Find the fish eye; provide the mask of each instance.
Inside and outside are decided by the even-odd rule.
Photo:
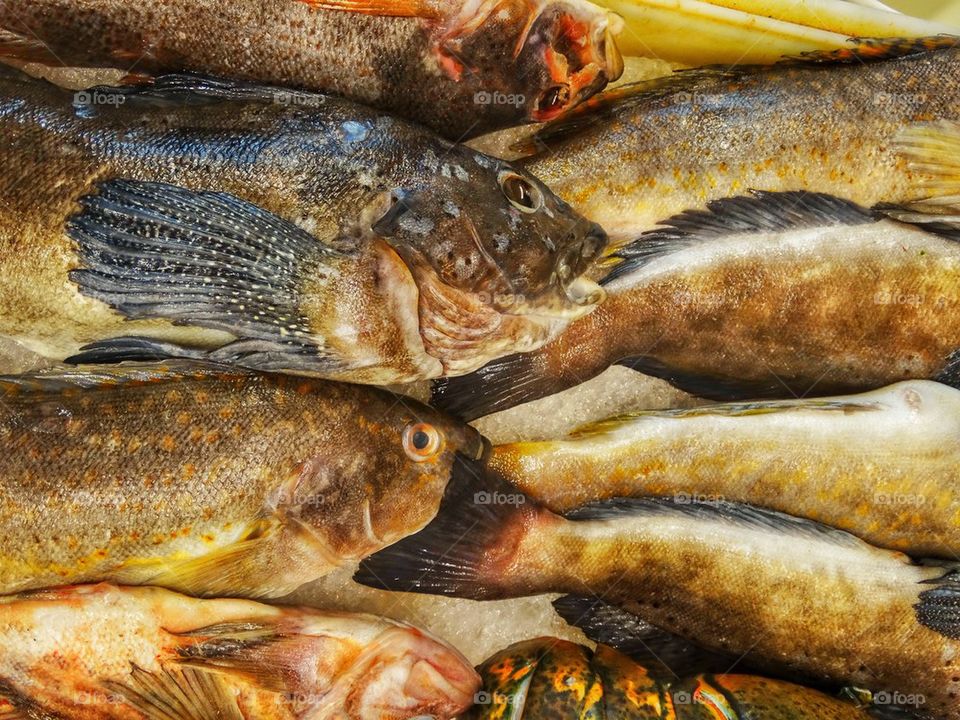
[[[503,172],[499,179],[501,189],[505,197],[519,210],[526,213],[534,213],[543,206],[543,196],[539,189],[523,177],[513,172]]]
[[[408,424],[403,433],[403,446],[407,455],[416,462],[423,462],[434,458],[440,450],[442,445],[442,439],[439,431],[433,426],[427,423],[418,422]]]
[[[549,113],[565,107],[568,103],[570,99],[570,90],[568,85],[557,85],[549,88],[541,95],[538,101],[537,106],[539,113]]]

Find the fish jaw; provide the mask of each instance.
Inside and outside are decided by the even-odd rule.
[[[479,676],[464,656],[451,647],[417,629],[399,624],[382,633],[353,660],[349,671],[339,678],[333,688],[312,708],[303,715],[303,720],[331,720],[344,717],[358,720],[374,717],[384,720],[402,720],[414,716],[430,715],[443,720],[457,716],[471,706],[480,685]]]

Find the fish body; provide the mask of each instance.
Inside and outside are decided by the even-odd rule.
[[[164,718],[292,720],[402,720],[422,714],[450,719],[469,706],[479,682],[475,672],[456,650],[412,627],[374,616],[277,607],[241,600],[197,600],[157,588],[126,588],[102,584],[52,590],[0,599],[0,632],[4,649],[0,664],[0,709],[5,716],[73,720],[160,720]]]
[[[555,638],[543,637],[517,643],[495,654],[478,668],[483,682],[478,702],[465,717],[471,720],[510,718],[517,720],[538,720],[549,717],[589,720],[702,720],[717,718],[728,720],[865,720],[871,716],[865,710],[853,704],[795,684],[756,676],[737,674],[687,674],[680,668],[665,677],[607,646],[599,644],[595,651],[581,645]]]
[[[623,65],[613,36],[620,26],[606,11],[582,0],[462,2],[458,0],[428,0],[424,2],[356,2],[284,0],[243,0],[226,4],[205,0],[132,4],[119,0],[43,0],[32,4],[0,7],[0,54],[57,65],[116,67],[135,74],[192,71],[327,92],[418,121],[456,140],[504,127],[552,119],[598,91],[621,74]],[[197,42],[200,37],[216,38],[216,42]]]
[[[934,719],[960,718],[956,697],[956,664],[960,648],[960,629],[952,621],[960,587],[949,568],[917,564],[905,555],[871,546],[846,533],[805,520],[749,506],[710,502],[682,503],[661,499],[621,499],[588,505],[562,517],[537,506],[506,484],[476,483],[452,487],[437,518],[426,529],[364,560],[355,578],[373,587],[483,599],[494,599],[558,592],[595,597],[625,608],[660,629],[714,652],[748,658],[752,665],[826,684],[846,685],[922,699],[922,711]]]
[[[719,400],[835,395],[873,389],[910,379],[935,379],[955,383],[955,354],[960,346],[960,246],[956,225],[938,222],[939,215],[911,215],[915,224],[834,197],[812,193],[761,193],[712,203],[708,210],[679,214],[620,251],[622,260],[603,281],[608,297],[598,311],[573,324],[556,339],[537,351],[498,359],[471,375],[437,383],[436,402],[455,414],[471,419],[560,391],[588,380],[617,362],[668,381],[693,394]]]
[[[578,278],[605,241],[601,229],[580,219],[537,181],[499,161],[452,144],[420,128],[335,98],[189,76],[168,76],[147,89],[94,89],[74,95],[9,70],[0,75],[0,127],[6,171],[0,185],[1,334],[48,358],[60,361],[93,342],[100,351],[84,361],[181,355],[366,383],[385,384],[465,370],[513,346],[530,347],[543,342],[568,320],[589,310],[601,295]]]
[[[810,62],[792,63],[781,67],[714,69],[678,73],[662,80],[617,88],[540,132],[538,146],[547,149],[524,164],[588,217],[602,224],[616,242],[633,240],[664,219],[689,209],[704,208],[709,201],[740,195],[752,190],[823,192],[865,205],[908,202],[922,196],[921,184],[937,174],[913,165],[899,152],[898,138],[910,124],[943,120],[960,121],[960,52],[953,37],[914,41],[878,41],[856,50],[822,56],[851,61],[843,64]],[[876,55],[893,57],[885,61],[870,61]]]
[[[495,474],[554,512],[563,513],[593,502],[621,497],[666,496],[682,501],[721,500],[761,506],[842,529],[875,545],[926,557],[954,558],[960,550],[960,511],[956,499],[958,456],[954,440],[960,432],[960,391],[939,383],[913,380],[861,395],[819,399],[724,404],[686,410],[645,411],[593,424],[555,441],[513,443],[494,447],[488,464]]]
[[[476,457],[484,445],[478,433],[446,419],[426,406],[371,388],[317,380],[211,369],[113,366],[100,371],[22,376],[1,379],[0,438],[4,451],[0,469],[0,526],[4,539],[0,563],[0,593],[103,580],[170,587],[194,595],[236,597],[279,597],[426,524],[436,512],[459,450]]]

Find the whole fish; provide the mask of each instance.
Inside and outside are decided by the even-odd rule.
[[[30,3],[0,4],[0,55],[56,65],[107,66],[135,72],[197,71],[249,80],[329,92],[413,119],[457,140],[499,128],[553,119],[619,77],[624,67],[613,36],[621,28],[619,18],[585,0],[490,0],[481,3],[458,0],[237,0],[227,3],[204,0],[151,1],[132,4],[123,0],[35,0]]]
[[[125,588],[102,584],[50,590],[0,599],[0,717],[69,720],[248,720],[402,720],[423,715],[449,719],[469,707],[480,680],[462,655],[445,644],[412,627],[374,616],[291,608],[279,608],[242,600],[197,600],[157,588]]]
[[[727,674],[676,675],[664,667],[660,674],[605,645],[598,645],[595,651],[581,645],[555,638],[542,637],[517,643],[492,656],[478,668],[483,682],[479,702],[464,716],[465,720],[539,720],[543,718],[562,718],[566,720],[704,720],[711,718],[734,720],[865,720],[871,717],[866,710],[853,704],[795,684],[749,675]]]
[[[842,394],[878,388],[908,379],[934,379],[957,385],[960,333],[960,226],[952,216],[887,209],[871,211],[840,198],[814,193],[762,193],[712,202],[707,211],[688,211],[670,219],[619,252],[621,259],[603,281],[609,296],[601,307],[537,351],[500,358],[473,374],[436,384],[435,404],[469,420],[559,391],[588,380],[617,363],[666,380],[693,394],[719,400]],[[930,133],[956,131],[937,125]]]
[[[562,513],[593,502],[621,497],[668,496],[678,501],[721,500],[757,505],[843,529],[873,544],[921,556],[956,558],[960,553],[960,502],[957,497],[960,450],[952,440],[960,435],[960,391],[938,383],[912,380],[866,394],[836,398],[727,404],[684,410],[643,411],[592,424],[556,441],[514,443],[494,447],[489,462],[491,471],[552,511]]]
[[[83,361],[182,355],[379,385],[466,371],[508,351],[536,347],[603,297],[594,283],[579,277],[606,242],[603,231],[579,217],[534,178],[500,161],[443,140],[424,130],[335,98],[187,76],[161,78],[152,89],[93,89],[75,95],[10,70],[0,72],[0,156],[7,169],[0,183],[0,333],[55,361],[76,354],[82,345],[101,341]]]
[[[960,46],[956,37],[942,36],[924,39],[862,41],[848,50],[809,55],[806,61],[783,66],[683,71],[663,79],[622,87],[596,99],[538,133],[536,146],[545,150],[524,165],[587,217],[602,224],[616,241],[630,241],[672,215],[751,190],[780,191],[805,190],[832,194],[868,206],[924,199],[920,184],[937,178],[937,173],[906,161],[900,149],[901,138],[916,122],[960,121]]]
[[[452,483],[437,518],[422,531],[364,560],[354,579],[371,587],[481,599],[498,599],[557,592],[592,596],[626,608],[658,628],[714,652],[744,656],[773,672],[809,677],[813,682],[852,686],[911,698],[930,719],[955,720],[960,717],[956,663],[960,660],[960,630],[955,609],[960,600],[960,582],[949,567],[915,563],[902,553],[875,548],[845,532],[769,510],[728,503],[679,503],[666,499],[619,499],[588,505],[562,517],[534,504],[508,484],[474,480]]]
[[[162,586],[201,596],[278,597],[421,528],[435,515],[459,451],[477,458],[485,445],[478,432],[449,420],[424,405],[373,388],[278,375],[227,372],[219,369],[109,366],[103,369],[0,378],[0,439],[4,452],[0,468],[0,593],[101,580]]]

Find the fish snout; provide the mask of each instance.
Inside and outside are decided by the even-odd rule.
[[[588,307],[601,303],[605,296],[603,289],[586,276],[593,265],[602,254],[608,243],[608,236],[598,224],[591,223],[580,242],[574,243],[558,258],[554,272],[555,280],[567,301],[578,307]]]

